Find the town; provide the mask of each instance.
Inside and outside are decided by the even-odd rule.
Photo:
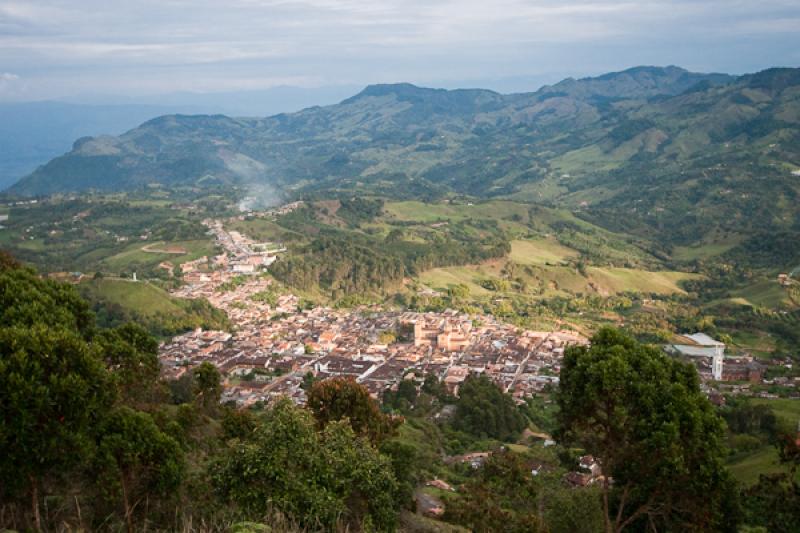
[[[224,377],[224,400],[244,407],[285,395],[302,405],[305,401],[304,381],[310,376],[317,380],[333,376],[349,376],[365,386],[376,399],[404,379],[423,378],[431,374],[443,381],[450,392],[457,395],[459,384],[471,373],[484,373],[520,403],[557,385],[562,356],[567,345],[589,343],[586,337],[574,331],[530,331],[506,324],[489,315],[470,316],[453,310],[437,313],[419,313],[387,310],[377,306],[346,310],[308,305],[268,276],[267,270],[287,248],[278,243],[257,243],[239,232],[226,230],[222,220],[204,220],[222,252],[213,258],[203,257],[180,265],[184,284],[172,293],[181,298],[206,298],[212,305],[224,311],[235,326],[235,332],[194,330],[161,344],[160,357],[165,377],[177,378],[204,361],[215,365]],[[696,365],[705,391],[715,404],[724,401],[724,395],[753,395],[751,385],[777,385],[796,389],[798,380],[765,377],[766,366],[748,355],[725,355],[725,345],[703,333],[678,336],[678,342],[663,346],[666,352]],[[302,204],[295,203],[272,210],[278,213],[289,212]],[[763,390],[757,395],[767,398],[776,396]]]
[[[205,257],[181,265],[184,284],[173,293],[182,298],[205,298],[213,305],[225,311],[236,327],[235,333],[197,330],[180,335],[161,345],[160,357],[166,377],[177,378],[202,362],[214,363],[224,377],[225,392],[222,400],[244,406],[267,401],[276,396],[288,396],[301,405],[305,401],[304,380],[309,373],[318,379],[334,376],[349,376],[362,383],[375,398],[405,379],[432,374],[443,381],[451,393],[457,394],[459,385],[471,373],[484,373],[519,402],[558,383],[561,359],[567,345],[588,343],[586,338],[572,331],[528,331],[503,323],[488,315],[471,316],[453,311],[438,313],[419,313],[383,310],[377,307],[346,310],[323,307],[301,308],[301,299],[292,294],[274,290],[277,283],[262,272],[286,249],[274,243],[256,243],[235,231],[226,231],[222,221],[207,219],[206,223],[223,252],[214,258]]]

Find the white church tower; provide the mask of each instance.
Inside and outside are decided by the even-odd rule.
[[[721,343],[717,343],[714,347],[714,354],[712,360],[712,373],[713,379],[718,381],[722,379],[724,352],[725,346]]]

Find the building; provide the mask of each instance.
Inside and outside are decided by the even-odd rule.
[[[682,335],[679,343],[668,345],[665,350],[674,355],[688,359],[695,363],[698,367],[698,371],[702,374],[709,374],[712,379],[719,381],[723,379],[723,373],[725,344],[718,341],[709,336],[704,333],[697,333],[689,335]]]

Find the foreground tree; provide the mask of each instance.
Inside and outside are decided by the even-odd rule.
[[[117,328],[103,331],[97,335],[96,341],[99,346],[106,364],[113,376],[123,400],[130,403],[137,403],[152,400],[154,389],[159,377],[160,364],[158,360],[158,343],[145,329],[136,324],[128,323]]]
[[[224,499],[234,501],[253,519],[260,519],[275,511],[287,514],[309,529],[333,530],[344,524],[358,530],[366,524],[379,531],[389,531],[395,528],[397,487],[389,461],[378,453],[364,438],[357,437],[347,422],[332,422],[319,432],[310,413],[286,400],[281,400],[266,412],[261,422],[246,439],[238,443],[223,457],[214,474],[215,486]]]
[[[90,454],[93,428],[113,401],[114,391],[96,348],[87,342],[93,331],[93,321],[87,305],[70,286],[38,278],[35,273],[5,256],[0,261],[0,481],[0,498],[18,498],[27,492],[34,528],[42,530],[42,522],[39,505],[43,484],[49,479],[70,474]]]
[[[221,376],[217,368],[212,364],[208,362],[203,362],[192,371],[196,390],[196,396],[203,407],[207,410],[214,410],[220,401],[222,390]]]
[[[308,400],[308,405],[314,414],[320,428],[324,428],[329,423],[346,419],[356,434],[366,437],[375,445],[379,445],[394,434],[400,421],[381,412],[377,403],[371,398],[367,389],[351,378],[341,378],[337,377],[314,383],[309,393]]]
[[[565,353],[558,394],[560,437],[566,443],[579,445],[598,460],[606,477],[602,483],[605,529],[609,532],[644,528],[704,531],[734,530],[737,518],[735,489],[724,466],[724,425],[700,390],[696,370],[691,366],[667,357],[657,349],[641,345],[618,331],[605,328],[592,337],[591,347],[572,347]]]
[[[534,507],[537,495],[536,482],[522,456],[512,452],[497,452],[459,489],[460,497],[447,499],[445,519],[454,523],[467,526],[473,531],[483,533],[502,531],[510,533],[529,533],[546,530],[540,518],[536,515]]]
[[[455,428],[480,438],[490,437],[500,440],[508,440],[513,438],[526,427],[525,417],[515,405],[513,399],[502,391],[486,375],[469,375],[459,389],[459,397],[456,408],[453,424]]]
[[[42,482],[51,476],[66,475],[83,461],[91,450],[92,428],[112,402],[110,383],[103,365],[84,340],[74,333],[61,328],[48,329],[38,325],[31,328],[0,328],[0,478],[5,490],[13,495],[25,490],[29,494],[34,525],[38,531],[42,528],[39,505]]]
[[[136,411],[127,407],[115,409],[100,425],[94,465],[98,478],[97,488],[102,488],[104,499],[121,501],[128,533],[134,531],[134,514],[148,496],[153,495],[165,498],[181,484],[183,469],[183,453],[177,441],[159,429],[149,414]]]

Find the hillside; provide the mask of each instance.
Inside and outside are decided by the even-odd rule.
[[[453,193],[484,197],[502,197],[581,209],[581,217],[612,229],[661,240],[669,254],[672,246],[737,241],[778,231],[795,232],[800,176],[800,69],[772,69],[738,78],[717,74],[695,74],[676,67],[641,67],[577,81],[571,78],[533,93],[503,95],[488,90],[437,90],[405,84],[371,86],[340,104],[258,119],[175,115],[156,118],[118,137],[85,138],[76,142],[71,152],[48,163],[10,189],[13,194],[30,195],[91,189],[127,190],[155,184],[171,187],[266,184],[289,195],[328,195],[355,190],[399,198],[438,198]]]

